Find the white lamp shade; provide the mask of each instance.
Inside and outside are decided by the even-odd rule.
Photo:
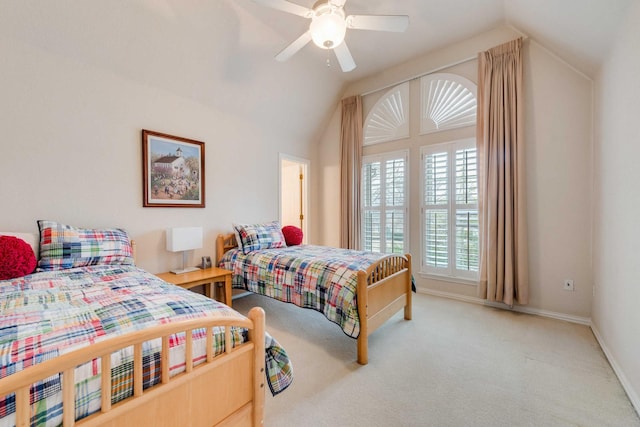
[[[181,227],[177,228],[171,228],[167,229],[166,242],[166,247],[167,251],[176,252],[197,249],[202,248],[203,244],[203,231],[202,227]]]

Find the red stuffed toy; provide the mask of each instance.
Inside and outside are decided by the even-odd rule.
[[[36,260],[34,252],[31,246],[23,240],[12,236],[0,236],[0,280],[6,280],[11,279],[29,274],[33,272],[36,266]]]
[[[293,226],[289,225],[282,228],[282,232],[285,238],[285,243],[286,241],[287,246],[291,246],[300,245],[303,239],[303,233],[300,228]]]

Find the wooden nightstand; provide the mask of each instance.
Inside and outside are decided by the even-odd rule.
[[[220,293],[225,304],[231,307],[232,303],[232,284],[231,286],[232,271],[226,270],[221,268],[214,267],[181,274],[176,274],[168,272],[157,274],[158,277],[167,282],[188,289],[200,285],[205,285],[205,292],[207,297],[216,299],[217,289],[214,292],[214,283],[224,283],[224,290]]]

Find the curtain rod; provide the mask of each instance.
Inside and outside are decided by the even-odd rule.
[[[477,59],[477,53],[476,55],[442,66],[435,68],[423,73],[405,79],[379,88],[362,93],[361,96],[365,96],[376,92],[381,91],[406,82],[418,79],[425,76],[438,72],[444,69],[448,68],[468,62]],[[529,39],[528,35],[509,25],[508,27],[520,34],[520,36],[524,41]]]
[[[477,55],[467,58],[442,66],[438,67],[422,73],[418,75],[413,76],[400,81],[392,83],[382,87],[362,93],[361,96],[365,96],[376,92],[384,90],[403,83],[421,78],[422,77],[438,72],[444,69],[448,68],[468,62],[477,59]]]

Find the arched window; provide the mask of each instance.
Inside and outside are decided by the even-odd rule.
[[[409,137],[409,83],[406,82],[392,88],[379,99],[368,114],[364,124],[364,145],[370,145]]]
[[[476,85],[469,80],[458,75],[447,73],[437,73],[421,77],[421,112],[420,133],[424,134],[454,128],[475,125],[476,121]]]

